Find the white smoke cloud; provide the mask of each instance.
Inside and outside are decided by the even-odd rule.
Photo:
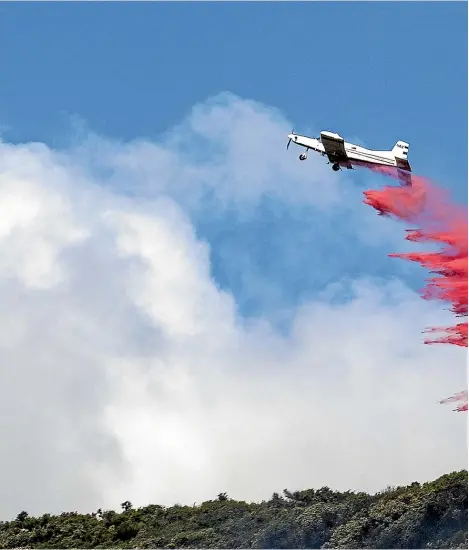
[[[251,321],[242,317],[234,296],[220,289],[212,277],[209,245],[198,238],[193,219],[201,215],[221,216],[228,203],[250,217],[263,194],[274,194],[293,207],[308,202],[332,217],[348,211],[351,231],[358,240],[364,237],[359,215],[379,233],[383,220],[374,221],[351,201],[351,192],[316,159],[302,164],[281,153],[290,126],[276,111],[229,95],[196,107],[186,121],[157,144],[141,141],[123,145],[94,136],[61,153],[37,144],[18,145],[0,144],[0,342],[1,386],[0,517],[7,519],[24,509],[33,514],[112,507],[129,498],[135,505],[189,503],[215,497],[220,491],[241,499],[266,499],[275,491],[328,485],[334,488],[376,490],[395,484],[428,479],[466,466],[465,419],[437,405],[437,401],[463,384],[463,351],[449,347],[423,346],[421,332],[425,326],[445,324],[450,316],[438,304],[426,303],[402,283],[367,279],[336,282],[307,304],[291,312],[292,329],[280,334],[266,316]],[[344,304],[334,299],[345,289],[350,297]],[[310,269],[328,269],[328,258]],[[390,240],[402,238],[385,230],[382,237]],[[346,255],[347,242],[337,247]]]

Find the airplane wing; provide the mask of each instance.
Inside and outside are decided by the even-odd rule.
[[[333,134],[329,132],[321,132],[321,141],[324,147],[326,155],[331,163],[338,163],[346,166],[351,165],[350,161],[347,155],[344,144],[344,139],[337,134]]]

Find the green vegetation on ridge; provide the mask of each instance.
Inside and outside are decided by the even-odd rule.
[[[468,548],[468,487],[467,470],[445,475],[432,482],[388,489],[375,495],[350,492],[335,492],[326,487],[320,489],[291,492],[285,490],[283,496],[274,493],[271,500],[258,503],[231,500],[225,493],[219,494],[217,500],[205,502],[197,506],[176,506],[166,507],[154,505],[133,509],[131,502],[123,502],[121,513],[100,510],[92,514],[64,513],[58,516],[45,515],[35,518],[22,511],[14,521],[0,523],[0,548],[259,548]]]

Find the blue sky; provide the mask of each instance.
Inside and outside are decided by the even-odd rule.
[[[131,140],[140,136],[153,140],[183,120],[195,105],[225,90],[279,109],[299,133],[329,128],[351,139],[357,138],[373,148],[390,148],[399,138],[410,142],[413,169],[444,184],[458,201],[467,202],[467,4],[446,2],[302,3],[141,3],[85,3],[3,4],[0,9],[0,123],[7,141],[39,140],[61,148],[74,139],[69,117],[79,115],[94,132],[114,139]],[[236,212],[214,220],[208,213],[194,221],[200,235],[211,243],[214,275],[221,285],[233,291],[246,314],[302,301],[339,276],[368,274],[386,276],[405,273],[414,288],[421,287],[424,275],[420,270],[386,258],[387,247],[360,250],[359,260],[355,254],[346,262],[326,243],[318,241],[311,219],[333,225],[337,243],[345,240],[349,228],[307,210],[302,217],[284,204],[268,200],[252,218],[239,223]],[[242,250],[262,287],[243,284],[245,264],[227,260],[227,251]],[[317,263],[329,256],[329,267],[310,276],[302,267],[307,262]],[[291,263],[279,262],[295,238],[303,243]],[[270,283],[277,287],[278,304],[266,289]],[[383,185],[381,177],[367,178],[370,186]]]
[[[322,487],[376,491],[387,486],[427,480],[467,466],[466,418],[436,404],[465,385],[464,350],[454,346],[423,346],[425,326],[445,326],[454,320],[442,304],[422,300],[415,292],[423,286],[424,269],[386,254],[416,249],[404,238],[406,225],[381,217],[362,202],[364,190],[394,183],[367,170],[333,172],[320,157],[298,161],[299,148],[285,149],[290,127],[311,136],[326,128],[375,148],[390,148],[400,139],[410,142],[410,160],[415,171],[442,183],[459,202],[467,204],[467,2],[223,3],[0,3],[0,322],[1,408],[0,439],[5,450],[0,457],[0,519],[13,519],[20,510],[36,513],[117,508],[127,498],[135,505],[203,502],[225,491],[235,499],[262,500],[279,491]]]

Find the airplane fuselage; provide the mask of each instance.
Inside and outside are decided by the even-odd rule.
[[[386,166],[397,166],[396,158],[392,151],[381,151],[368,149],[349,142],[343,141],[344,148],[348,159],[351,161],[356,161],[360,163],[365,163],[378,164]],[[321,139],[308,137],[294,134],[290,134],[293,143],[322,154],[323,156],[327,155],[326,151]],[[341,137],[330,132],[321,132],[326,136],[334,139],[338,139],[342,141]]]

